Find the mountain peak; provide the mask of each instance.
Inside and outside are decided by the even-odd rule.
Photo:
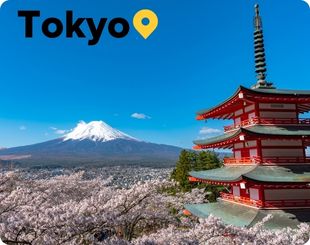
[[[69,133],[64,136],[63,141],[74,140],[79,140],[79,141],[87,139],[89,140],[96,141],[104,142],[119,139],[138,140],[118,130],[113,128],[104,122],[102,121],[94,121],[87,123],[83,121],[80,121],[74,129]]]

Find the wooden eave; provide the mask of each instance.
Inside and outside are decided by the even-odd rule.
[[[252,103],[256,102],[269,103],[290,103],[297,104],[297,109],[299,113],[304,113],[310,111],[310,91],[291,90],[269,89],[251,89],[241,86],[240,86],[233,95],[220,104],[210,109],[204,110],[197,112],[196,120],[205,120],[210,118],[217,119],[232,119],[235,111],[236,111],[243,106],[244,101]]]
[[[310,92],[308,91],[283,90],[271,89],[266,90],[262,91],[258,89],[249,89],[242,86],[241,87],[241,88],[244,93],[244,99],[247,100],[264,103],[286,103],[297,104],[297,111],[300,113],[304,113],[310,111]]]
[[[281,139],[286,138],[291,139],[302,138],[306,144],[310,139],[310,126],[269,126],[258,125],[245,128],[240,128],[233,132],[210,138],[203,140],[197,140],[193,142],[196,146],[193,148],[196,149],[223,148],[232,148],[234,143],[240,142],[240,136],[243,135],[248,139],[270,138],[277,139]]]
[[[210,109],[206,110],[202,110],[198,112],[197,113],[196,119],[199,120],[205,120],[210,118],[217,119],[231,119],[233,116],[235,111],[241,108],[243,102],[239,97],[239,93],[242,92],[240,86],[233,95],[227,99],[222,103]]]

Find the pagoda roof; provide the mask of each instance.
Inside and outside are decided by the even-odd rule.
[[[254,165],[250,166],[227,166],[215,169],[203,171],[192,171],[188,174],[191,176],[199,179],[215,181],[219,181],[234,182],[242,180],[242,175],[243,175],[255,169],[257,167]]]
[[[243,179],[248,179],[256,181],[264,182],[277,183],[301,183],[310,182],[310,165],[286,166],[270,166],[254,165],[249,166],[225,166],[221,168],[203,171],[190,171],[189,175],[198,179],[205,180],[214,181],[235,182],[240,181]]]
[[[286,89],[266,88],[257,88],[253,89],[247,88],[243,86],[239,86],[235,93],[223,102],[216,106],[208,109],[201,110],[197,112],[197,119],[201,120],[209,118],[217,118],[230,119],[233,115],[234,108],[237,108],[243,103],[244,99],[254,102],[255,101],[264,99],[265,102],[282,102],[279,99],[291,98],[290,102],[301,104],[304,103],[308,104],[300,107],[299,110],[301,113],[306,112],[310,110],[310,90],[290,90]]]
[[[301,97],[306,96],[310,96],[310,90],[294,90],[282,89],[266,88],[262,88],[252,89],[246,88],[242,86],[240,87],[244,89],[255,93],[270,94],[278,95],[295,96]]]
[[[197,119],[203,119],[198,117],[202,116],[200,117],[210,118],[217,115],[217,111],[219,111],[221,107],[227,107],[231,105],[232,104],[238,104],[235,102],[237,102],[239,98],[238,97],[239,93],[241,92],[242,86],[240,86],[233,95],[228,98],[224,101],[218,105],[213,107],[209,109],[205,109],[201,110],[196,113],[197,117]],[[232,112],[231,115],[233,114]]]
[[[232,139],[233,139],[239,136],[241,132],[241,129],[238,130],[234,132],[228,133],[227,133],[217,136],[204,139],[200,140],[197,140],[193,141],[194,144],[199,145],[211,145],[225,141]],[[214,148],[216,148],[215,146]]]
[[[258,134],[264,135],[268,135],[287,136],[310,136],[310,127],[309,125],[305,126],[287,126],[283,125],[279,126],[270,126],[258,125],[254,125],[256,126],[245,128],[247,129],[242,129],[243,132]]]
[[[218,200],[218,203],[196,204],[188,204],[184,207],[193,215],[202,218],[207,218],[211,214],[219,218],[221,218],[224,223],[229,225],[233,225],[241,227],[251,227],[262,220],[265,217],[270,214],[272,215],[272,218],[264,224],[264,227],[270,229],[279,229],[289,227],[293,228],[297,228],[301,222],[310,223],[310,214],[309,209],[278,210],[263,210],[249,207],[232,203],[226,201]]]
[[[257,181],[266,182],[282,182],[289,183],[287,182],[295,183],[299,183],[310,182],[310,165],[292,165],[290,166],[257,166],[254,170],[250,171],[243,175],[243,177]]]
[[[289,137],[297,136],[295,137],[302,136],[310,136],[310,126],[285,126],[287,125],[275,126],[254,125],[250,127],[244,128],[240,128],[234,132],[226,133],[222,135],[201,140],[195,140],[193,143],[197,145],[202,145],[211,148],[216,148],[218,143],[226,141],[231,141],[239,139],[239,135],[243,134],[248,135],[253,135],[276,136],[284,136],[282,137],[291,136]]]

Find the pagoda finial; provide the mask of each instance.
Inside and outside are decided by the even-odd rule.
[[[266,65],[264,42],[263,31],[262,20],[260,16],[259,8],[259,4],[255,4],[255,8],[254,27],[255,28],[254,35],[255,59],[255,65],[257,77],[257,83],[251,88],[273,88],[272,83],[267,82],[266,79],[266,70],[267,72]]]

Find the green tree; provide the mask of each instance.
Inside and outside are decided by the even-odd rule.
[[[194,153],[186,150],[182,150],[180,154],[178,162],[177,161],[176,166],[172,173],[171,178],[178,182],[181,189],[187,191],[191,189],[190,183],[188,179],[189,175],[189,173],[192,169],[192,168],[195,164],[194,162],[196,157],[194,157]]]
[[[178,162],[177,161],[176,166],[171,175],[171,178],[179,183],[179,189],[182,191],[189,191],[193,188],[205,188],[209,201],[216,201],[216,199],[219,195],[219,193],[224,188],[220,187],[206,184],[197,183],[193,183],[189,182],[189,171],[201,171],[208,170],[216,168],[221,167],[221,162],[216,153],[209,151],[203,151],[197,152],[193,151],[183,150],[180,154]]]
[[[209,151],[202,151],[198,153],[198,155],[196,163],[194,166],[193,170],[198,171],[202,171],[217,168],[221,166],[221,163],[216,153]]]

